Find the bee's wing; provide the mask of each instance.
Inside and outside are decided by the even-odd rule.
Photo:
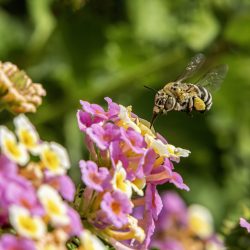
[[[213,91],[218,89],[226,76],[226,75],[228,71],[228,65],[224,64],[223,65],[215,66],[217,67],[213,68],[204,75],[196,84],[207,88],[208,90],[212,90]]]
[[[194,73],[198,71],[203,64],[205,60],[205,56],[203,54],[199,53],[194,56],[188,64],[183,72],[177,80],[179,82],[181,82],[186,79],[192,77]]]

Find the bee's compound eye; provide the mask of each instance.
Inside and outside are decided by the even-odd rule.
[[[164,100],[161,98],[159,98],[157,102],[158,105],[160,106],[164,104]]]

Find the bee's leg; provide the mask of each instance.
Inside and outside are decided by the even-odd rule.
[[[189,98],[188,107],[187,108],[190,113],[192,112],[194,103],[193,98]]]

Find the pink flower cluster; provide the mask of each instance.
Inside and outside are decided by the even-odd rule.
[[[169,190],[161,196],[163,201],[163,208],[159,216],[159,218],[151,244],[152,249],[154,247],[160,250],[170,249],[173,250],[186,250],[190,249],[197,250],[221,250],[225,249],[223,243],[216,234],[214,230],[212,216],[207,208],[197,204],[193,204],[188,207],[178,194]]]
[[[151,237],[155,228],[155,223],[162,208],[162,201],[156,188],[158,184],[171,183],[180,189],[189,190],[189,188],[184,184],[181,176],[174,170],[173,161],[179,162],[180,157],[187,157],[190,152],[184,149],[176,147],[170,144],[160,135],[151,130],[147,121],[141,119],[132,112],[131,107],[125,107],[114,102],[109,98],[105,98],[108,105],[107,112],[100,106],[95,104],[91,104],[85,101],[81,101],[82,109],[78,111],[77,115],[79,128],[85,135],[86,145],[90,154],[90,161],[80,161],[80,168],[82,176],[82,180],[85,185],[83,192],[75,203],[85,226],[91,228],[97,235],[111,244],[117,249],[148,249]]]
[[[81,234],[83,229],[79,215],[74,209],[70,207],[66,201],[72,202],[74,198],[75,188],[71,179],[66,175],[65,171],[69,166],[68,156],[66,150],[60,145],[53,142],[45,142],[40,139],[34,127],[24,115],[20,115],[14,119],[16,134],[15,134],[2,125],[0,128],[0,144],[1,148],[0,159],[0,223],[2,235],[0,239],[0,250],[23,249],[27,250],[40,249],[55,249],[66,250],[66,242],[70,237]],[[15,233],[13,235],[7,232]]]

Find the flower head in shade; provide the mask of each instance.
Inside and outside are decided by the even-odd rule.
[[[149,122],[144,121],[132,112],[132,106],[126,107],[115,103],[109,98],[105,98],[108,104],[107,110],[95,104],[91,104],[81,100],[82,109],[77,112],[77,117],[79,128],[85,135],[85,141],[92,161],[80,161],[80,166],[83,184],[83,189],[79,190],[75,203],[76,208],[81,212],[83,222],[87,225],[91,225],[90,230],[94,230],[97,234],[118,249],[148,249],[151,237],[154,231],[156,222],[162,207],[161,199],[157,191],[156,186],[160,184],[167,183],[173,184],[180,189],[189,190],[178,171],[174,171],[173,161],[178,162],[181,157],[187,157],[190,152],[167,143],[165,139],[150,128]]]
[[[9,62],[4,63],[0,62],[0,86],[1,102],[2,108],[6,108],[12,112],[17,113],[36,112],[37,107],[41,105],[42,101],[42,97],[46,95],[46,91],[43,88],[41,84],[33,83],[32,81],[24,71],[18,69],[17,66]]]
[[[187,214],[188,216],[188,221],[189,229],[196,235],[203,239],[209,238],[213,233],[214,229],[213,228],[213,219],[211,214],[209,210],[205,207],[197,204],[192,204],[194,205],[189,206]]]
[[[214,231],[213,225],[213,221],[212,216],[208,209],[200,205],[195,204],[188,207],[185,203],[177,193],[171,192],[167,192],[162,195],[163,201],[163,208],[160,214],[159,218],[159,222],[156,226],[156,228],[151,247],[156,247],[161,250],[171,248],[169,249],[183,250],[187,249],[204,250],[202,249],[211,250],[209,249],[224,250],[223,242],[219,238]]]
[[[21,250],[34,250],[36,249],[35,245],[33,241],[24,237],[17,237],[13,235],[9,234],[4,234],[0,239],[0,250],[12,250],[16,249]]]

